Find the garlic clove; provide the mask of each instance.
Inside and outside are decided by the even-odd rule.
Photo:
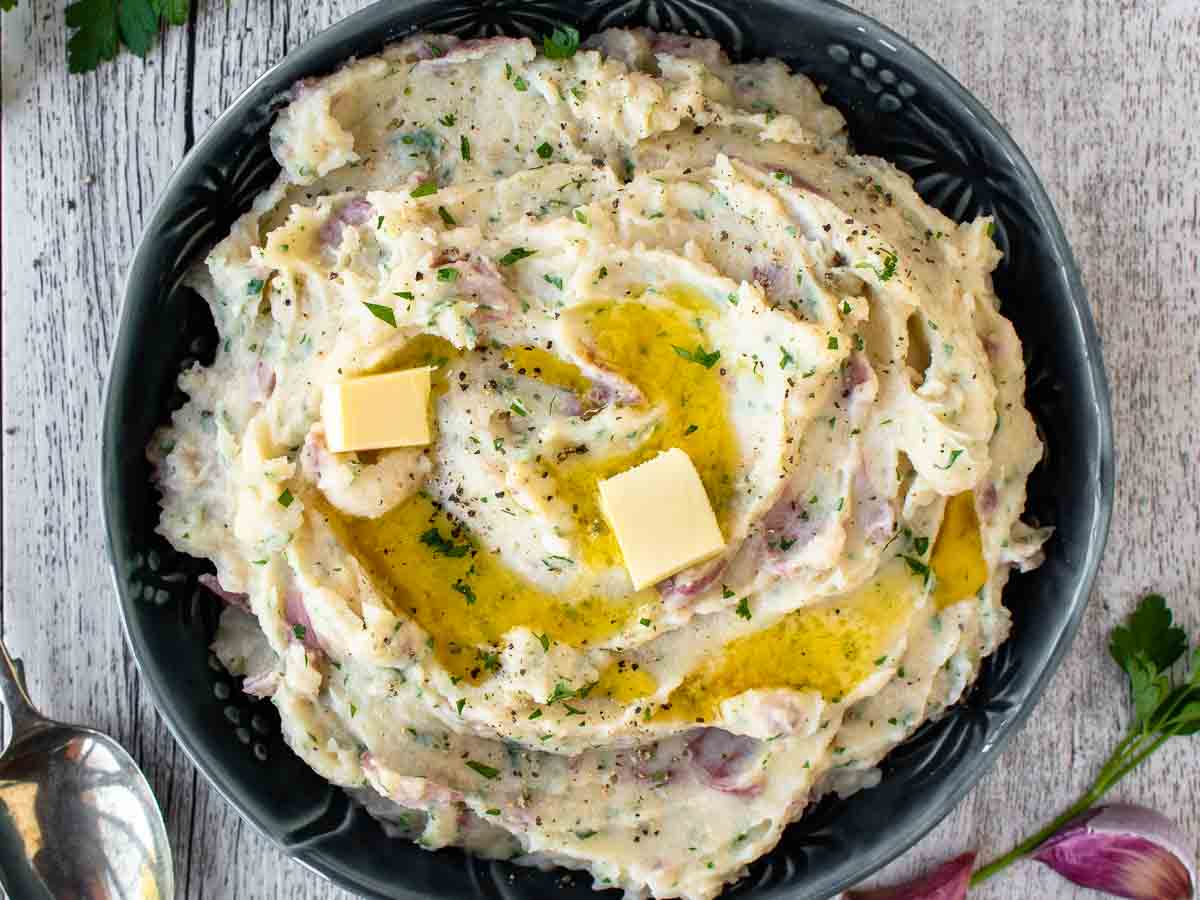
[[[963,900],[966,896],[976,854],[971,852],[956,857],[923,876],[906,884],[885,888],[847,892],[844,900]]]
[[[1198,885],[1194,860],[1186,845],[1186,839],[1172,821],[1156,811],[1128,804],[1115,804],[1093,809],[1071,822],[1037,849],[1032,856],[1075,884],[1133,900],[1193,900]]]

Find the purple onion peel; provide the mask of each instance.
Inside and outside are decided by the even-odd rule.
[[[906,884],[885,888],[846,892],[846,900],[963,900],[966,896],[976,856],[973,851],[956,857],[923,876]]]
[[[1032,856],[1075,884],[1132,900],[1194,900],[1197,878],[1193,857],[1186,847],[1186,838],[1172,821],[1156,811],[1128,804],[1114,804],[1093,809],[1073,821],[1039,847]]]

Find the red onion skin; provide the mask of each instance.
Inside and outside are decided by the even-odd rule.
[[[1090,810],[1069,824],[1039,847],[1032,856],[1075,884],[1132,900],[1191,900],[1195,896],[1196,876],[1183,836],[1173,822],[1155,811],[1127,804],[1114,804]]]
[[[963,900],[966,896],[976,856],[973,851],[961,855],[943,864],[936,869],[913,881],[892,887],[849,892],[845,893],[845,900]]]

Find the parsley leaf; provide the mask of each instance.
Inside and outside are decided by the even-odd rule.
[[[566,59],[572,57],[577,50],[580,42],[580,36],[578,30],[572,27],[563,25],[555,28],[552,34],[543,38],[543,49],[545,56],[549,59]]]
[[[471,148],[469,139],[466,135],[462,135],[460,139],[460,152],[461,156],[464,161],[469,161],[472,159]]]
[[[431,195],[438,191],[438,186],[435,180],[428,180],[421,183],[409,192],[412,198],[419,198]]]
[[[678,356],[686,360],[700,365],[709,370],[720,359],[721,355],[720,351],[715,350],[711,352],[706,352],[702,345],[697,345],[696,351],[691,351],[673,344],[672,348]]]
[[[898,255],[889,251],[883,258],[883,268],[881,269],[870,263],[866,262],[862,262],[855,264],[855,268],[863,268],[872,270],[875,273],[879,280],[885,282],[890,280],[895,274],[898,261]]]
[[[542,160],[549,159],[553,154],[553,146],[548,142],[544,142],[536,148],[536,152],[539,158],[544,159]]]
[[[472,605],[476,603],[477,598],[472,588],[460,579],[452,585],[452,589],[464,596],[468,605]]]
[[[433,549],[435,553],[451,558],[463,558],[471,549],[469,544],[457,544],[443,536],[435,526],[422,533],[419,539],[421,543]]]
[[[499,264],[505,266],[509,266],[521,260],[529,257],[535,254],[536,250],[529,250],[523,247],[518,246],[511,249],[498,260]]]
[[[294,500],[294,496],[289,489],[285,488],[279,496],[278,495],[277,502],[285,508],[290,506]]]
[[[443,206],[438,206],[437,211],[439,216],[445,225],[449,227],[454,227],[458,224],[451,213]]]
[[[748,603],[748,599],[744,597],[740,599],[735,613],[740,617],[749,620],[753,617],[752,616]]]
[[[499,770],[495,768],[473,760],[467,759],[466,765],[481,776],[489,780],[494,779],[499,775]]]
[[[1184,630],[1173,625],[1173,616],[1166,604],[1165,598],[1158,594],[1150,594],[1143,599],[1126,626],[1119,626],[1113,630],[1110,645],[1110,652],[1116,662],[1128,672],[1134,660],[1140,656],[1154,667],[1155,675],[1170,668],[1187,651],[1187,639]]]
[[[74,32],[68,42],[68,70],[74,74],[94,70],[101,62],[114,59],[122,44],[138,57],[144,57],[153,45],[161,24],[182,25],[187,23],[189,12],[189,0],[78,0],[66,8],[66,25]],[[0,0],[0,8],[6,11],[16,6],[15,0]]]
[[[933,467],[942,470],[947,470],[953,466],[957,460],[962,455],[963,450],[959,449],[955,449],[950,452],[949,460],[946,465],[942,466],[936,465]]]
[[[397,327],[393,308],[383,305],[363,302],[367,309],[377,318],[394,328]]]

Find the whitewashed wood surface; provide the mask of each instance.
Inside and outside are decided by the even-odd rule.
[[[117,736],[144,766],[167,814],[181,899],[306,900],[350,897],[288,860],[243,823],[177,749],[147,698],[121,635],[103,549],[96,483],[101,391],[125,270],[150,205],[191,142],[256,76],[309,36],[364,4],[353,0],[201,0],[191,26],[171,30],[144,63],[128,56],[85,77],[66,74],[63,0],[23,0],[2,22],[3,486],[3,632],[11,648],[25,659],[34,694],[48,715],[92,724]],[[1200,419],[1200,193],[1200,5],[1194,0],[857,0],[858,5],[912,39],[965,83],[1006,124],[1046,182],[1079,257],[1101,332],[1113,393],[1119,463],[1113,528],[1097,588],[1078,640],[1035,715],[988,776],[924,842],[881,876],[892,879],[969,847],[999,852],[1076,797],[1121,734],[1126,720],[1122,681],[1104,651],[1107,633],[1147,588],[1164,591],[1195,634],[1200,631],[1200,444],[1195,436]],[[1121,786],[1116,795],[1158,807],[1200,838],[1200,738],[1170,746]],[[1029,862],[971,894],[995,900],[1087,896]]]

